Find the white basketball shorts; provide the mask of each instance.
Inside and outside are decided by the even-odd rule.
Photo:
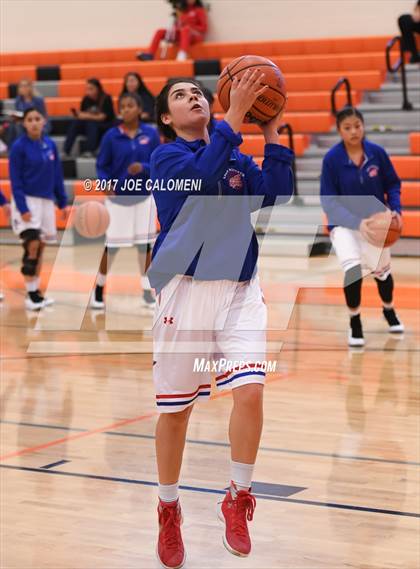
[[[19,235],[24,231],[28,229],[36,229],[40,230],[42,242],[53,243],[57,242],[56,216],[55,209],[55,205],[52,200],[30,196],[26,196],[26,202],[31,214],[31,220],[27,222],[23,220],[21,215],[13,199],[11,202],[11,212],[12,228],[15,234]]]
[[[110,217],[110,222],[106,234],[106,243],[108,247],[129,247],[138,244],[144,244],[153,243],[156,237],[156,222],[157,216],[155,203],[152,197],[148,196],[147,198],[133,205],[121,205],[108,199],[105,201]]]
[[[339,226],[337,226],[331,231],[330,236],[333,246],[339,261],[344,271],[346,271],[359,264],[361,265],[364,272],[371,273],[377,278],[384,281],[390,273],[390,266],[391,256],[389,247],[381,249],[371,244],[363,237],[359,231]]]
[[[264,360],[266,349],[267,310],[259,283],[258,277],[239,283],[227,280],[207,281],[195,280],[191,277],[177,275],[163,288],[157,298],[153,329],[154,350],[153,375],[156,393],[156,402],[160,412],[180,412],[198,400],[209,399],[212,375],[216,376],[215,383],[218,390],[227,390],[254,383],[265,384]]]

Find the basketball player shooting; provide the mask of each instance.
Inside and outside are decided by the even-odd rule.
[[[157,303],[154,321],[154,342],[172,346],[170,352],[155,352],[153,371],[157,406],[161,413],[156,430],[156,447],[159,484],[159,534],[157,552],[160,563],[167,568],[182,568],[186,556],[180,528],[182,519],[178,487],[188,423],[194,402],[210,398],[211,372],[193,372],[194,354],[179,354],[176,347],[184,331],[194,331],[194,340],[205,342],[209,332],[217,346],[217,353],[249,362],[257,362],[265,348],[267,312],[257,276],[258,245],[250,216],[254,197],[262,208],[290,200],[293,191],[291,166],[294,152],[278,143],[278,129],[283,112],[261,126],[265,141],[265,157],[261,170],[252,158],[241,153],[238,148],[242,142],[240,131],[245,115],[266,88],[263,84],[264,74],[257,70],[246,70],[242,77],[233,79],[230,95],[230,107],[210,139],[207,128],[210,117],[209,105],[198,82],[190,78],[170,80],[157,97],[157,120],[162,133],[172,141],[155,149],[151,159],[151,179],[157,180],[201,178],[201,195],[193,196],[187,192],[154,191],[161,230],[154,247],[149,275],[151,285],[156,289]],[[232,390],[233,404],[229,427],[231,450],[230,486],[219,508],[219,518],[224,524],[223,542],[230,553],[246,557],[252,548],[247,523],[252,520],[256,502],[250,488],[263,424],[263,392],[265,372],[256,364],[245,367],[234,368],[216,377],[217,390]],[[197,243],[195,230],[207,223],[210,239],[198,251],[190,248]],[[248,235],[240,271],[233,272],[240,250],[244,250],[243,236]],[[223,330],[216,329],[216,321],[226,316]],[[257,354],[255,345],[264,346]],[[206,214],[211,207],[211,220]]]

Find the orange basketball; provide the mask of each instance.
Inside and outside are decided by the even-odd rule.
[[[398,226],[398,222],[396,218],[391,216],[391,212],[388,211],[375,214],[369,219],[369,228],[375,230],[375,237],[368,240],[370,243],[378,247],[389,247],[395,243],[399,238],[401,234],[401,231]]]
[[[266,58],[258,56],[247,55],[238,58],[229,63],[222,72],[219,78],[217,86],[217,92],[220,103],[225,112],[229,109],[230,103],[230,93],[233,77],[241,78],[247,69],[260,69],[265,75],[262,84],[270,87],[264,93],[259,96],[245,117],[245,122],[254,122],[265,123],[274,117],[282,110],[286,103],[287,97],[285,80],[281,71],[273,62]]]
[[[88,201],[77,207],[74,224],[79,234],[86,238],[97,238],[105,234],[110,222],[110,217],[105,205],[98,201]]]

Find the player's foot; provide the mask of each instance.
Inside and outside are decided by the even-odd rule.
[[[105,305],[103,297],[103,293],[104,287],[97,285],[96,285],[94,294],[93,295],[91,299],[90,306],[93,309],[104,309]]]
[[[35,311],[42,309],[45,306],[43,297],[39,295],[37,291],[33,292],[29,292],[26,298],[25,299],[25,305],[28,310]]]
[[[156,301],[151,290],[144,290],[143,293],[143,298],[142,298],[144,306],[151,309],[155,309]]]
[[[151,61],[154,59],[153,55],[149,53],[139,52],[136,56],[137,59],[141,61]]]
[[[55,300],[51,298],[45,297],[43,295],[39,290],[35,291],[37,292],[39,297],[42,298],[45,307],[48,306],[52,306],[50,305],[54,304]]]
[[[348,343],[350,347],[359,347],[364,346],[365,342],[364,339],[362,326],[360,317],[360,313],[356,315],[351,317],[350,320],[350,327],[348,335]]]
[[[223,501],[219,503],[219,518],[225,525],[225,529],[223,537],[223,542],[227,550],[233,554],[239,556],[248,556],[251,550],[251,542],[247,522],[252,521],[254,512],[256,505],[256,500],[250,491],[235,491],[235,485],[231,481],[231,489],[228,490]],[[232,489],[234,494],[236,493],[236,498],[232,494]]]
[[[397,316],[393,308],[389,309],[383,308],[383,314],[389,326],[389,332],[396,334],[402,334],[404,331],[404,325],[400,321]]]
[[[157,547],[157,556],[162,566],[166,569],[178,569],[184,566],[186,556],[181,533],[182,515],[179,500],[172,502],[164,502],[159,499],[158,509],[159,529],[159,535]]]
[[[4,293],[2,292],[0,292],[0,300],[1,302],[4,298]]]

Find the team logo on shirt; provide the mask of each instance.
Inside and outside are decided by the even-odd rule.
[[[242,190],[244,186],[244,174],[236,169],[230,168],[226,172],[223,179],[227,181],[228,185],[232,188],[238,190]]]
[[[138,143],[141,145],[145,145],[149,143],[150,141],[150,137],[146,135],[141,135],[138,140]]]
[[[377,177],[379,172],[379,170],[378,166],[374,165],[371,165],[367,170],[368,176],[371,178]]]

